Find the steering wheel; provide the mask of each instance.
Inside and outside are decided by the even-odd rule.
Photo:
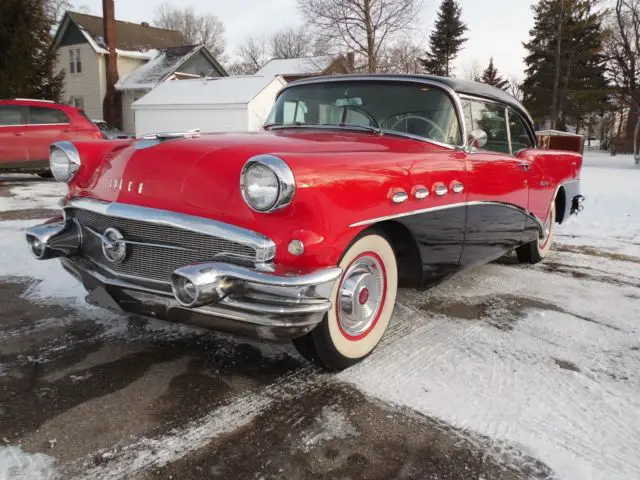
[[[437,141],[441,141],[443,143],[447,143],[447,135],[442,129],[439,125],[432,120],[426,117],[420,115],[414,114],[400,114],[388,118],[383,121],[383,124],[388,121],[396,117],[400,117],[391,125],[390,130],[395,130],[396,128],[396,126],[402,122],[413,119],[422,121],[428,124],[431,128],[428,132],[430,138]],[[440,139],[433,135],[434,129],[437,134],[439,134]],[[397,130],[395,131],[403,131],[401,130]]]
[[[367,118],[373,127],[380,129],[380,125],[376,119],[368,112],[363,108],[358,106],[352,105],[345,105],[341,107],[345,109],[345,113],[349,109],[362,114]],[[347,119],[346,118],[346,114],[342,115]],[[341,123],[345,123],[342,120]]]

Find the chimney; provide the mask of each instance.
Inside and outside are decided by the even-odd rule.
[[[113,125],[119,129],[123,129],[122,112],[122,103],[121,94],[115,88],[118,78],[116,43],[116,34],[115,13],[114,0],[103,0],[103,22],[104,38],[109,53],[106,57],[106,93],[103,102],[103,110],[104,120]]]

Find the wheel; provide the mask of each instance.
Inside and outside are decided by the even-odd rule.
[[[540,262],[549,254],[553,240],[555,222],[556,220],[556,211],[555,200],[551,206],[549,214],[544,226],[547,231],[547,235],[543,238],[539,238],[534,241],[517,248],[516,251],[518,258],[521,263],[526,263],[535,264]]]
[[[48,170],[41,172],[37,173],[38,176],[45,179],[52,178],[53,176],[52,172],[49,170]]]
[[[397,264],[394,252],[389,242],[382,234],[370,231],[354,241],[344,254],[340,263],[343,272],[332,293],[332,308],[316,328],[304,336],[294,341],[294,345],[302,356],[331,370],[342,370],[364,359],[375,349],[386,331],[394,309],[398,282]]]

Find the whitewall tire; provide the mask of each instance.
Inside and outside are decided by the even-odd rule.
[[[516,250],[518,258],[521,263],[526,263],[535,264],[540,262],[547,257],[551,250],[556,222],[556,206],[555,201],[552,204],[546,221],[544,225],[547,234],[542,238],[537,238],[537,240],[524,245],[520,247]]]
[[[398,282],[398,276],[396,258],[392,247],[386,238],[378,232],[368,232],[355,240],[343,255],[339,265],[344,270],[332,293],[332,307],[318,327],[304,337],[295,340],[294,344],[303,356],[328,368],[337,370],[347,368],[368,356],[379,343],[388,327],[394,309]]]

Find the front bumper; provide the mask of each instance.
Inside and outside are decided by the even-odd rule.
[[[209,262],[186,265],[176,270],[171,282],[163,283],[114,273],[81,254],[81,228],[73,221],[58,220],[31,228],[26,233],[28,243],[33,254],[39,259],[60,258],[63,267],[83,284],[88,292],[87,302],[113,311],[137,314],[235,334],[273,340],[294,338],[305,334],[317,325],[332,305],[330,298],[335,284],[341,273],[341,268],[328,268],[294,275],[288,274],[279,275],[225,262]],[[185,281],[191,284],[189,291],[198,293],[185,299]]]

